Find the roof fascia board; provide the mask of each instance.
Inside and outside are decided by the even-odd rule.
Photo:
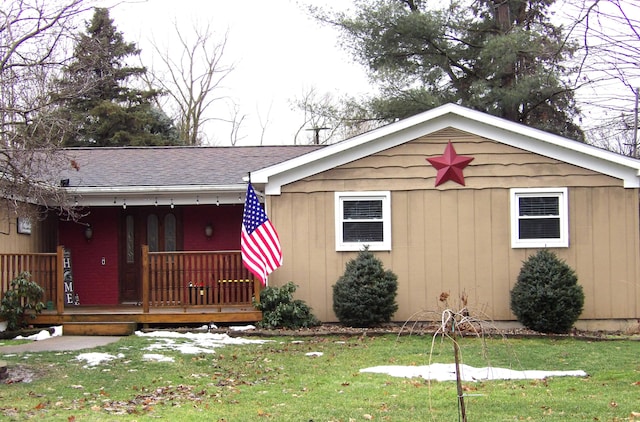
[[[75,194],[92,195],[96,196],[103,195],[109,196],[115,193],[120,194],[153,193],[181,193],[204,192],[217,192],[240,191],[244,192],[246,189],[246,184],[237,184],[235,185],[202,185],[148,186],[120,186],[98,187],[70,187],[65,189],[71,194]]]
[[[379,128],[328,146],[323,148],[283,162],[251,173],[251,179],[252,183],[267,183],[271,181],[270,177],[281,173],[285,173],[297,167],[309,165],[314,162],[321,161],[326,158],[339,156],[346,151],[356,159],[361,157],[349,151],[352,150],[377,139],[384,139],[393,136],[397,136],[405,130],[415,129],[408,134],[420,132],[414,127],[421,122],[430,120],[444,113],[448,107],[442,106]],[[401,144],[405,140],[402,136],[393,146]],[[343,164],[353,160],[337,160]],[[376,146],[372,146],[372,151],[376,152]],[[389,146],[384,146],[377,151],[387,148]]]
[[[211,186],[200,185],[178,186],[137,186],[115,187],[92,187],[66,188],[68,197],[72,197],[77,206],[121,206],[125,204],[129,206],[193,205],[200,204],[243,204],[243,195],[246,191],[246,185],[239,184],[237,185]]]
[[[491,119],[497,119],[503,124],[499,125],[492,124],[485,114],[483,121],[475,120],[453,119],[451,126],[455,128],[506,144],[521,149],[614,177],[622,180],[625,188],[640,188],[640,160],[633,159],[619,154],[532,128],[514,122],[510,122],[490,115]]]
[[[265,183],[265,194],[270,195],[280,195],[282,186],[287,184],[313,175],[399,145],[424,135],[426,133],[434,132],[444,128],[441,121],[435,120],[430,120],[419,125],[415,125],[403,128],[396,132],[383,133],[376,137],[367,136],[360,139],[353,138],[353,145],[344,145],[352,140],[348,140],[326,147],[318,152],[320,156],[312,157],[316,152],[300,157],[300,163],[282,163],[277,170],[275,166],[265,169],[264,173],[258,175],[261,183]],[[342,148],[329,149],[335,145]]]
[[[452,104],[448,104],[330,146],[252,173],[252,181],[266,185],[265,193],[269,195],[279,195],[283,185],[296,181],[398,145],[445,128],[450,127],[488,138],[518,148],[559,160],[621,179],[627,189],[640,187],[640,161],[582,143],[555,135],[498,117]]]

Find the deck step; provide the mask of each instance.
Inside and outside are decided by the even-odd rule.
[[[108,336],[124,336],[133,334],[137,328],[137,324],[134,322],[65,322],[63,325],[63,335]]]

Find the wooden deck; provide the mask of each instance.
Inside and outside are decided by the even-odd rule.
[[[86,306],[66,307],[63,313],[45,310],[31,322],[36,325],[62,325],[66,323],[111,323],[132,322],[138,324],[181,324],[232,323],[249,323],[258,321],[262,319],[262,313],[252,306],[242,307],[230,307],[226,308],[207,306],[180,308],[182,307],[175,307],[151,308],[149,312],[143,312],[142,307],[133,305],[121,305],[117,306]]]
[[[22,271],[32,272],[32,279],[40,284],[45,290],[44,301],[49,307],[28,323],[39,326],[62,325],[66,327],[86,327],[77,329],[78,333],[89,334],[123,334],[140,325],[144,326],[172,324],[226,324],[253,323],[262,319],[262,313],[253,307],[253,299],[259,299],[261,284],[242,265],[239,251],[211,252],[149,252],[147,247],[142,248],[142,297],[139,303],[102,306],[77,306],[64,303],[65,289],[62,270],[63,250],[59,248],[56,254],[0,255],[0,294],[6,289],[10,280]]]

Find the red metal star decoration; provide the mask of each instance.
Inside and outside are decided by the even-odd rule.
[[[425,159],[430,163],[438,170],[435,185],[438,186],[443,183],[450,180],[465,186],[463,170],[474,158],[457,154],[450,140],[442,156]]]

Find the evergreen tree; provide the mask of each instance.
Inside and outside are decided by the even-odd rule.
[[[366,247],[356,258],[347,262],[344,274],[339,278],[333,288],[333,309],[339,320],[343,325],[357,327],[368,327],[390,322],[393,315],[398,309],[396,301],[398,284],[396,275],[390,270],[384,270],[382,262]]]
[[[351,113],[350,119],[387,122],[410,116],[448,102],[456,103],[581,141],[585,136],[573,121],[579,113],[574,101],[574,92],[562,79],[571,71],[562,64],[575,52],[575,46],[567,43],[561,29],[551,24],[547,16],[554,0],[454,0],[437,10],[427,0],[355,0],[355,14],[339,13],[329,15],[317,9],[311,9],[315,17],[338,27],[344,35],[345,45],[367,69],[371,80],[379,86],[380,95],[364,102],[355,100],[348,109]]]
[[[584,306],[584,294],[582,286],[577,283],[578,278],[574,270],[552,252],[542,249],[525,261],[518,276],[517,281],[511,291],[510,305],[512,310],[520,322],[526,327],[540,332],[551,333],[565,333],[569,331],[581,314]]]
[[[77,131],[65,139],[65,146],[114,146],[137,145],[161,145],[178,143],[177,132],[169,118],[152,105],[152,101],[159,95],[159,91],[134,88],[128,85],[145,74],[146,68],[127,66],[127,60],[139,55],[140,51],[134,43],[125,42],[123,34],[116,30],[107,8],[96,8],[92,19],[87,25],[85,34],[81,34],[74,50],[74,58],[64,72],[62,79],[58,81],[57,91],[53,96],[61,103],[60,114],[73,123]]]

